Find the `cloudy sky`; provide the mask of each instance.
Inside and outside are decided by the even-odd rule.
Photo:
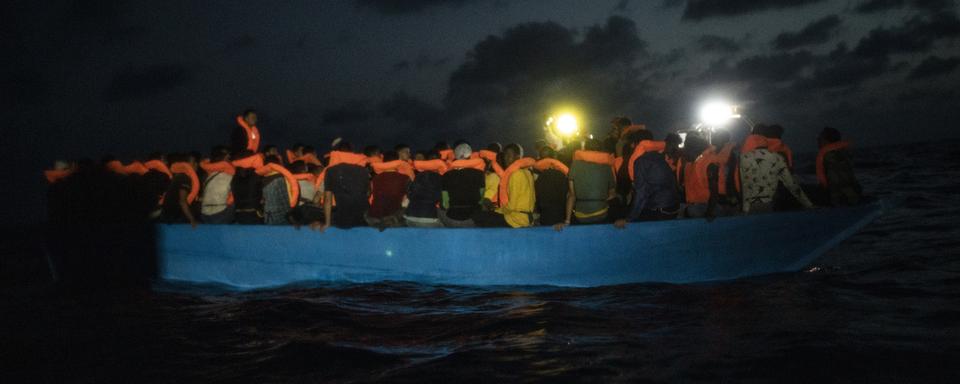
[[[960,21],[954,0],[558,0],[331,0],[327,1],[15,1],[4,4],[4,14],[17,16],[4,23],[2,78],[3,104],[12,110],[4,124],[3,154],[16,157],[25,173],[4,175],[5,181],[42,189],[39,172],[56,158],[97,157],[108,152],[128,159],[153,151],[203,150],[228,139],[232,116],[250,105],[260,110],[265,142],[286,145],[301,141],[323,147],[332,137],[343,136],[359,144],[392,145],[398,141],[424,146],[441,139],[467,138],[481,145],[491,140],[533,142],[545,115],[561,104],[582,110],[588,130],[603,131],[610,116],[624,114],[662,133],[694,123],[696,105],[717,97],[739,103],[753,120],[780,123],[787,128],[787,140],[800,149],[812,149],[815,133],[826,124],[841,129],[858,144],[867,145],[958,136],[954,127],[960,102]]]

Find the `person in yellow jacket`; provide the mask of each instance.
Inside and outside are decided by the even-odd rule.
[[[523,148],[518,144],[509,144],[504,148],[502,156],[504,169],[501,175],[498,191],[499,208],[494,211],[485,210],[477,212],[473,219],[478,227],[511,227],[515,228],[528,227],[533,224],[532,215],[534,211],[536,200],[534,186],[534,176],[530,169],[535,163],[535,159],[523,157]]]

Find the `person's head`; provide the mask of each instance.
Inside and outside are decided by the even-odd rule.
[[[306,145],[302,147],[300,156],[304,156],[310,154],[316,154],[314,147]]]
[[[684,143],[684,147],[682,151],[683,158],[688,162],[693,162],[710,146],[706,138],[698,134],[688,134]]]
[[[767,129],[766,128],[766,124],[760,123],[754,124],[751,128],[750,134],[760,135],[764,134],[762,132]]]
[[[552,158],[553,159],[557,158],[557,152],[551,147],[546,145],[539,148],[538,154],[540,159]]]
[[[264,164],[277,164],[282,165],[282,161],[279,155],[266,155],[264,159]]]
[[[460,143],[459,145],[455,146],[454,150],[455,158],[458,160],[465,159],[469,159],[473,153],[470,145],[466,143]]]
[[[273,145],[265,145],[264,148],[263,152],[265,156],[279,156],[280,154],[277,146]]]
[[[831,127],[824,127],[821,131],[818,136],[818,146],[822,147],[828,144],[838,142],[842,140],[842,136],[839,130]]]
[[[502,150],[502,146],[501,144],[497,142],[493,142],[493,143],[488,144],[485,149],[492,152],[496,153],[500,153]]]
[[[304,144],[300,143],[297,143],[293,145],[291,149],[296,155],[301,156],[303,155]]]
[[[731,141],[731,136],[729,131],[723,129],[719,129],[711,132],[711,140],[714,146],[719,148],[727,144]]]
[[[353,152],[353,147],[351,143],[345,140],[340,140],[336,142],[336,143],[333,147],[334,152],[335,151],[346,152]]]
[[[434,149],[434,150],[427,151],[425,154],[425,160],[433,160],[440,159],[440,154],[438,150]]]
[[[56,170],[60,171],[70,169],[70,164],[67,162],[62,160],[58,160],[54,162],[54,164],[53,169]]]
[[[433,148],[433,150],[440,151],[446,150],[450,149],[450,145],[445,141],[438,141]]]
[[[290,173],[298,174],[307,173],[308,171],[307,163],[301,160],[299,160],[290,164],[289,169]]]
[[[211,149],[210,156],[210,161],[212,162],[229,161],[229,149],[224,146],[216,146]]]
[[[238,152],[234,155],[234,158],[239,159],[243,159],[254,155],[255,153],[249,149],[245,149]]]
[[[588,138],[584,143],[584,149],[588,151],[601,151],[602,149],[602,144],[600,140],[593,138]]]
[[[418,161],[422,161],[427,159],[427,151],[419,150],[421,151],[417,151],[414,156],[414,160]]]
[[[386,162],[397,160],[399,160],[399,156],[398,152],[394,151],[390,150],[392,151],[387,151],[383,152],[383,161]]]
[[[614,136],[618,137],[621,133],[623,129],[633,124],[629,118],[622,116],[619,117],[616,117],[611,120],[611,127],[610,136]]]
[[[626,141],[630,143],[635,146],[642,141],[654,139],[653,138],[652,134],[649,130],[643,129],[639,130],[636,130],[627,135]]]
[[[200,152],[196,151],[193,151],[188,153],[188,154],[193,162],[198,163],[203,157],[203,156]]]
[[[776,123],[772,125],[764,126],[760,128],[760,134],[768,138],[781,139],[784,132],[784,128]]]
[[[512,143],[505,146],[502,153],[503,167],[506,168],[514,162],[522,158],[524,154],[523,149],[521,145],[516,143]]]
[[[243,119],[248,125],[253,126],[257,124],[257,120],[258,118],[257,113],[254,109],[250,108],[248,108],[243,112],[242,117]]]
[[[398,144],[393,148],[397,153],[400,160],[407,161],[411,161],[411,149],[409,145],[405,144]]]
[[[312,164],[308,164],[308,172],[316,176],[318,176],[321,174],[325,167],[321,164],[321,165]]]
[[[363,154],[368,157],[376,157],[380,155],[381,154],[381,150],[378,146],[374,145],[369,145],[363,148]]]
[[[681,143],[683,143],[683,138],[682,140],[681,136],[677,133],[672,132],[667,134],[664,140],[666,148],[672,150],[678,149]]]

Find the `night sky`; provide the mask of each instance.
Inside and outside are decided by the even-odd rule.
[[[752,120],[781,123],[787,130],[786,140],[798,150],[813,150],[815,133],[826,124],[842,130],[857,146],[953,138],[960,104],[960,21],[954,0],[667,0],[663,1],[333,0],[329,1],[167,1],[5,1],[2,103],[13,111],[3,121],[3,152],[17,167],[3,175],[5,201],[18,201],[3,219],[5,223],[40,220],[44,187],[41,172],[55,160],[114,154],[128,161],[152,151],[208,150],[210,146],[226,142],[233,127],[232,117],[248,106],[259,109],[265,143],[283,146],[302,141],[326,150],[331,139],[340,135],[358,144],[391,146],[399,141],[423,147],[441,139],[533,143],[545,116],[559,104],[582,110],[588,130],[605,133],[610,116],[624,114],[651,127],[658,135],[694,123],[696,106],[708,98],[721,98],[741,104]]]

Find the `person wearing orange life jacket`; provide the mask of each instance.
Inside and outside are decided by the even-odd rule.
[[[610,122],[611,129],[603,140],[602,147],[603,150],[611,153],[615,153],[617,157],[622,156],[621,152],[624,143],[623,134],[624,129],[633,124],[629,118],[620,116],[622,117],[614,117]]]
[[[772,125],[765,125],[760,127],[759,132],[762,135],[767,138],[767,149],[784,157],[784,158],[788,166],[792,171],[794,165],[792,149],[781,140],[784,132],[784,128],[776,123]]]
[[[717,216],[719,202],[720,166],[715,147],[709,144],[705,138],[698,134],[687,134],[683,149],[683,159],[682,176],[686,206],[684,208],[684,217],[704,217],[711,220]]]
[[[439,159],[445,162],[452,162],[455,158],[454,152],[451,147],[446,141],[437,142],[433,148],[433,150],[437,152],[439,156]]]
[[[479,157],[478,153],[476,158],[470,144],[462,143],[454,148],[456,159],[450,164],[450,168],[442,177],[442,208],[439,212],[440,220],[445,227],[467,228],[476,226],[471,217],[482,208],[479,202],[483,199],[485,182],[485,171],[488,166],[485,160]]]
[[[323,220],[323,209],[320,203],[321,198],[319,188],[322,187],[322,182],[318,183],[317,179],[322,172],[323,167],[310,164],[298,160],[291,164],[289,169],[297,183],[299,188],[299,201],[296,207],[292,208],[288,214],[288,220],[296,226],[307,225],[314,222],[318,222]]]
[[[49,184],[54,184],[70,176],[77,168],[76,163],[70,163],[60,160],[55,161],[52,169],[44,171],[44,177]]]
[[[411,149],[409,145],[405,144],[397,144],[394,148],[398,155],[399,160],[405,162],[410,163],[413,161]]]
[[[589,224],[613,221],[622,217],[624,204],[617,199],[613,153],[603,152],[601,142],[595,139],[589,139],[584,142],[584,149],[574,152],[573,159],[568,176],[564,222],[553,226],[558,231],[573,223],[582,224]]]
[[[291,164],[301,158],[304,154],[304,150],[305,146],[301,143],[295,143],[290,149],[285,150],[286,160],[287,164]]]
[[[746,213],[761,213],[774,211],[774,202],[778,189],[778,184],[782,184],[787,192],[792,195],[804,208],[812,208],[812,204],[793,177],[783,157],[768,150],[766,138],[762,135],[752,134],[745,139],[739,161],[739,169],[742,197],[742,210]]]
[[[614,224],[617,228],[623,228],[627,221],[653,221],[675,219],[680,210],[680,201],[676,176],[667,163],[662,152],[665,143],[656,144],[649,130],[638,130],[629,134],[627,140],[636,147],[627,165],[633,169],[633,195],[628,216],[624,219],[617,220]]]
[[[268,144],[263,147],[263,154],[265,160],[266,158],[267,157],[274,156],[279,159],[281,158],[281,154],[277,146],[276,145]]]
[[[369,226],[382,229],[393,227],[399,227],[404,225],[403,216],[404,211],[403,204],[405,200],[408,188],[411,182],[410,178],[394,169],[387,169],[373,176],[371,180],[371,190],[372,198],[370,208],[365,216],[365,220]],[[392,150],[383,153],[383,162],[392,162],[398,160],[398,154]]]
[[[551,226],[564,223],[568,196],[568,179],[569,167],[557,159],[558,154],[554,149],[548,146],[542,146],[539,151],[540,159],[535,163],[536,177],[534,184],[536,200],[536,211],[539,215],[540,225]]]
[[[498,205],[498,199],[500,176],[503,170],[499,163],[502,150],[500,143],[490,143],[485,149],[478,152],[478,157],[484,160],[487,164],[484,177],[484,191],[482,196],[481,205],[485,211],[494,211]]]
[[[247,109],[240,115],[236,117],[237,129],[235,130],[231,140],[233,153],[236,154],[244,150],[247,150],[255,153],[259,151],[261,142],[260,130],[257,127],[258,118],[257,113],[254,109]]]
[[[836,206],[858,204],[862,198],[862,189],[854,174],[852,157],[849,148],[849,142],[842,140],[842,134],[837,130],[830,127],[824,127],[818,136],[818,152],[816,160],[816,172],[819,186],[829,195],[830,204]]]
[[[324,221],[310,224],[312,228],[321,232],[333,226],[346,229],[366,225],[365,214],[369,209],[369,199],[370,177],[367,168],[367,157],[362,154],[356,154],[352,152],[353,148],[349,142],[341,140],[334,148],[330,155],[330,160],[323,179],[324,191],[323,199],[324,213]],[[333,204],[334,198],[336,202],[335,210]]]
[[[200,187],[196,173],[197,161],[192,156],[184,154],[171,154],[170,159],[171,163],[170,167],[173,177],[164,196],[161,211],[160,222],[171,224],[176,223],[188,223],[195,228],[198,223],[191,206],[197,198]]]
[[[155,194],[157,201],[157,207],[151,214],[151,218],[158,218],[161,212],[161,205],[165,194],[169,186],[172,176],[167,164],[165,156],[157,151],[148,155],[147,160],[143,164],[147,171],[141,178],[147,190]]]
[[[231,183],[231,191],[234,196],[235,221],[239,224],[251,225],[263,223],[263,211],[262,202],[263,192],[262,177],[255,172],[263,166],[263,155],[245,150],[234,156],[230,164],[235,167],[235,173]]]
[[[235,167],[230,163],[229,148],[221,146],[213,148],[209,160],[205,160],[200,163],[200,168],[206,172],[206,176],[203,182],[201,198],[201,221],[210,224],[231,224],[234,220],[235,209],[231,187],[232,181],[236,171]]]
[[[515,228],[528,227],[533,224],[533,215],[536,204],[536,197],[534,187],[534,176],[530,169],[537,163],[533,158],[523,158],[523,148],[517,143],[506,145],[501,155],[502,161],[500,165],[503,169],[498,187],[498,196],[499,208],[495,211],[478,211],[473,218],[476,225],[480,227],[511,227]]]
[[[291,209],[296,205],[299,198],[299,185],[290,172],[282,165],[282,161],[279,156],[265,156],[264,161],[264,167],[258,169],[257,173],[263,176],[263,207],[264,225],[283,225],[290,224],[287,216]]]
[[[447,166],[452,165],[453,161],[437,170],[428,169],[420,167],[414,179],[409,185],[407,195],[409,203],[403,214],[404,221],[408,227],[429,228],[436,228],[443,227],[439,217],[438,208],[442,201],[442,179],[448,170]],[[439,153],[431,151],[427,159],[439,159]]]

